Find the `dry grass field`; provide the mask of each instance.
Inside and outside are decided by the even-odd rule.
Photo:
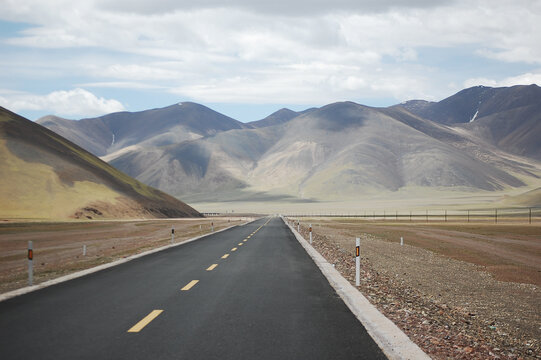
[[[447,223],[417,224],[389,222],[361,222],[354,220],[341,219],[334,221],[326,222],[327,227],[350,234],[361,233],[369,234],[398,244],[402,236],[407,244],[458,260],[482,266],[484,270],[492,274],[498,280],[520,283],[527,283],[541,286],[541,225],[510,224],[465,223]]]
[[[312,223],[315,247],[350,281],[354,281],[354,257],[355,237],[361,237],[362,279],[360,291],[386,315],[400,327],[432,357],[437,359],[458,358],[469,359],[504,358],[508,359],[525,358],[537,359],[540,355],[541,320],[541,224],[492,224],[488,221],[464,223],[387,221],[371,221],[348,218],[307,218],[301,220],[301,231],[307,239],[308,224]],[[404,238],[404,246],[400,246],[400,237]]]
[[[0,293],[27,286],[27,251],[28,241],[33,241],[34,255],[34,285],[63,275],[113,261],[124,257],[169,244],[171,240],[171,227],[175,227],[175,243],[204,234],[209,234],[213,222],[215,231],[230,226],[246,222],[246,218],[232,218],[181,219],[146,220],[136,221],[50,222],[8,222],[0,223]],[[87,246],[87,254],[83,257],[83,245]]]

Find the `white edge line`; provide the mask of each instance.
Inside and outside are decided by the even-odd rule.
[[[152,254],[189,243],[227,230],[239,226],[243,226],[258,220],[260,219],[256,219],[241,225],[233,225],[223,229],[207,234],[196,237],[177,243],[168,245],[147,251],[108,263],[73,273],[47,281],[33,286],[29,286],[14,290],[0,295],[0,302],[19,296],[29,293],[51,286],[81,277],[123,264],[132,260],[137,259]]]
[[[402,360],[409,359],[413,360],[422,359],[429,359],[431,358],[401,330],[390,320],[377,310],[377,308],[373,305],[328,262],[292,227],[282,218],[282,219],[308,253],[332,286],[352,312],[363,325],[367,331],[388,358],[392,360]]]

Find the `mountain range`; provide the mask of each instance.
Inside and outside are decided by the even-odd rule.
[[[350,102],[339,102],[301,112],[282,109],[264,119],[248,123],[242,123],[198,104],[185,102],[163,108],[134,113],[123,112],[77,121],[50,116],[37,120],[43,125],[100,157],[116,168],[145,183],[190,202],[245,201],[280,201],[294,203],[321,201],[346,201],[384,193],[409,192],[414,195],[418,190],[503,193],[512,189],[515,194],[532,192],[541,185],[541,89],[535,85],[504,88],[473,87],[438,102],[416,100],[385,108],[370,107]],[[529,196],[522,194],[521,203],[528,202]]]
[[[47,129],[10,111],[0,107],[0,219],[55,219],[148,218],[181,217],[201,217],[200,213],[179,200],[132,178],[111,166],[70,141]]]

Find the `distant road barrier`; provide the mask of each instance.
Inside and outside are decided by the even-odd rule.
[[[505,223],[525,223],[529,224],[541,222],[541,207],[529,207],[527,208],[505,208],[466,210],[426,210],[404,211],[388,211],[384,210],[376,211],[365,211],[344,213],[336,212],[292,213],[282,215],[291,218],[324,217],[335,218],[359,218],[367,220],[380,221],[438,222],[486,222],[498,224]]]

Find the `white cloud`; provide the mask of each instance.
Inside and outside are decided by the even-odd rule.
[[[183,77],[181,72],[167,69],[162,67],[154,66],[147,66],[136,64],[113,64],[104,69],[98,68],[94,69],[95,76],[102,76],[107,78],[131,80],[149,80],[180,79]]]
[[[406,2],[402,0],[302,0],[291,1],[287,0],[261,1],[245,0],[228,0],[227,6],[251,11],[256,13],[279,14],[283,16],[302,16],[340,11],[354,11],[379,12],[394,8],[415,8],[432,7],[451,2],[453,0],[440,0],[436,2],[432,0],[410,0]],[[165,13],[187,9],[192,10],[196,9],[217,8],[224,6],[224,0],[201,0],[197,1],[185,0],[155,0],[151,2],[144,0],[99,0],[98,4],[103,8],[123,12],[132,12],[148,14]]]
[[[7,93],[0,97],[0,105],[11,110],[16,112],[24,110],[30,110],[34,111],[39,110],[51,110],[55,115],[66,116],[96,116],[125,110],[124,106],[117,100],[98,97],[86,90],[79,88],[67,91],[55,91],[46,95],[24,94],[20,93],[14,94]]]
[[[512,63],[541,65],[541,0],[468,0],[446,1],[357,0],[265,1],[235,0],[227,3],[217,0],[188,1],[184,0],[122,0],[110,1],[100,0],[77,2],[62,0],[4,0],[0,18],[37,25],[6,41],[16,47],[42,50],[57,49],[69,54],[58,61],[56,74],[68,74],[78,79],[75,83],[90,87],[161,89],[198,101],[221,102],[310,103],[371,97],[395,98],[399,100],[448,95],[447,83],[464,83],[464,77],[452,79],[444,65],[426,66],[422,53],[427,49],[445,49],[450,53],[457,48],[456,62],[465,54]],[[34,66],[29,59],[24,65],[31,78],[38,77],[48,56],[41,56]],[[55,56],[45,65],[50,74],[55,74]],[[88,52],[100,53],[93,57]]]
[[[493,87],[505,87],[517,85],[527,85],[536,84],[541,87],[541,69],[535,73],[527,73],[512,77],[509,77],[502,79],[474,78],[468,79],[463,83],[465,88],[481,85]]]
[[[91,88],[106,88],[127,89],[157,89],[166,90],[167,88],[165,87],[149,84],[139,82],[123,81],[110,81],[106,82],[94,82],[78,84],[76,85],[80,87]]]

